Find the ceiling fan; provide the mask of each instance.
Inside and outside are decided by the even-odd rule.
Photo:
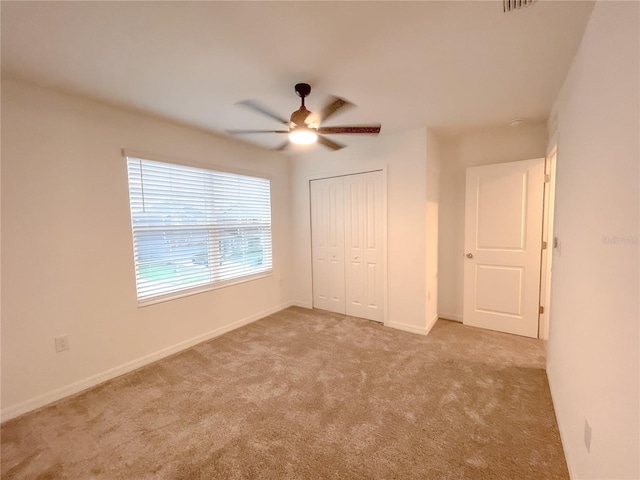
[[[276,148],[276,150],[284,150],[290,143],[301,144],[311,144],[317,142],[333,150],[338,150],[346,146],[324,136],[324,134],[372,134],[377,135],[380,131],[382,125],[340,126],[320,126],[320,122],[324,122],[340,111],[355,105],[350,102],[338,97],[332,97],[328,103],[321,111],[319,116],[308,110],[305,105],[305,98],[310,95],[311,87],[306,83],[297,83],[295,87],[295,92],[301,99],[301,107],[292,114],[289,121],[253,100],[246,100],[238,103],[244,106],[269,117],[288,127],[288,130],[227,130],[227,132],[235,135],[242,134],[269,133],[288,134],[288,140]]]

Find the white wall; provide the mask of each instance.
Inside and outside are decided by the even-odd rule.
[[[427,333],[426,302],[427,295],[426,258],[427,142],[426,128],[409,132],[371,137],[359,144],[334,152],[317,149],[315,153],[297,157],[292,165],[292,244],[294,253],[292,286],[292,299],[298,303],[310,307],[312,303],[312,285],[309,198],[308,182],[312,178],[347,174],[387,168],[387,217],[388,325],[420,333]]]
[[[441,161],[440,156],[440,143],[438,137],[429,129],[427,135],[426,168],[426,280],[427,295],[426,314],[428,328],[433,325],[438,318],[438,252],[440,184]]]
[[[282,155],[79,98],[4,79],[2,85],[2,409],[4,419],[34,408],[215,334],[284,307],[289,299],[281,284],[289,272],[289,161]],[[122,148],[198,163],[272,175],[274,276],[146,307],[137,308],[125,159],[120,156]],[[71,350],[55,354],[54,336],[68,333]]]
[[[640,49],[639,4],[635,2],[598,2],[594,9],[580,48],[556,104],[558,148],[554,229],[561,247],[554,253],[548,362],[547,372],[564,447],[572,477],[578,479],[640,479],[639,407],[639,343],[640,327],[639,304],[639,164],[640,152],[639,67]],[[584,442],[585,418],[592,428],[591,451],[587,451]]]
[[[466,168],[476,166],[500,163],[544,157],[547,144],[547,131],[544,123],[526,124],[516,127],[492,127],[465,130],[440,135],[440,146],[441,164],[440,187],[438,277],[438,312],[440,317],[462,322],[464,275],[464,230],[465,188]]]

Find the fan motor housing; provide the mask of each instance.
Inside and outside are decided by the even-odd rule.
[[[290,122],[296,126],[305,126],[307,122],[306,121],[308,116],[312,113],[303,106],[295,112],[293,112],[290,118]]]

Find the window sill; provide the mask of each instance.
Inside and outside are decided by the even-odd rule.
[[[138,301],[138,308],[140,308],[181,298],[229,287],[273,276],[273,270],[271,270],[266,272],[231,280],[213,285],[209,284],[203,286],[199,286],[151,298]]]

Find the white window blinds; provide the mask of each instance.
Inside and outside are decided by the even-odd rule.
[[[138,303],[152,302],[161,297],[172,296],[179,292],[189,293],[191,289],[202,290],[229,283],[255,275],[272,272],[272,253],[270,183],[268,179],[215,171],[136,158],[127,157],[131,216]]]

